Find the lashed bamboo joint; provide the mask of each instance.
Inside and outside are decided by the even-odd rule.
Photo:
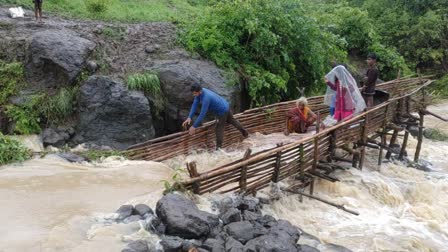
[[[199,194],[210,192],[224,192],[252,193],[267,186],[272,182],[277,182],[294,175],[304,176],[309,174],[331,180],[333,178],[314,170],[320,167],[319,160],[335,160],[334,149],[342,147],[349,143],[356,143],[359,148],[359,168],[362,168],[365,153],[364,148],[374,146],[381,148],[380,159],[382,158],[382,149],[386,148],[388,152],[386,158],[390,157],[390,148],[386,147],[385,137],[390,129],[389,124],[393,122],[409,127],[416,119],[409,115],[413,112],[420,112],[421,118],[425,111],[425,103],[417,102],[424,98],[424,87],[428,86],[432,81],[428,79],[418,78],[400,79],[380,84],[377,88],[390,93],[391,99],[350,119],[292,143],[255,153],[247,151],[243,158],[200,174],[196,171],[194,165],[189,164],[190,179],[182,183],[184,187]],[[160,161],[182,154],[187,154],[193,150],[214,148],[214,122],[210,122],[197,129],[197,135],[189,136],[187,132],[182,132],[155,139],[130,147],[128,151],[129,158]],[[286,111],[294,106],[295,101],[288,101],[248,110],[234,116],[250,132],[261,132],[265,134],[284,131],[284,118]],[[321,115],[328,115],[328,109],[323,103],[323,96],[309,98],[309,107]],[[226,125],[226,135],[223,146],[225,147],[241,140],[239,131]],[[394,133],[391,140],[391,144],[395,143],[398,133],[398,126],[394,126]],[[381,136],[381,143],[372,142],[372,135]],[[404,154],[405,142],[400,153],[400,158]],[[423,119],[417,118],[420,122],[416,124],[422,127]],[[419,143],[421,138],[419,133]]]

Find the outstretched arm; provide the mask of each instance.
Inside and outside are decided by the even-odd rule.
[[[205,97],[202,102],[201,111],[198,117],[195,121],[193,125],[194,128],[196,128],[200,126],[200,124],[204,118],[208,110],[210,103],[210,99],[206,97]]]

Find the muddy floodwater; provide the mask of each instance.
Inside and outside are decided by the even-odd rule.
[[[252,147],[254,151],[274,147],[277,142],[285,142],[301,138],[295,134],[286,138],[281,133],[268,136],[254,134],[242,144],[244,148],[182,156],[159,163],[144,161],[131,161],[112,157],[97,163],[72,164],[55,155],[32,159],[23,163],[0,167],[0,251],[120,251],[129,240],[146,239],[155,243],[158,238],[145,231],[139,223],[119,224],[110,222],[114,211],[122,204],[146,203],[153,208],[162,194],[164,180],[170,180],[176,168],[182,168],[186,161],[196,160],[200,172],[242,157],[246,147]],[[376,150],[368,150],[367,163],[363,171],[352,169],[344,171],[340,170],[333,174],[342,181],[333,183],[318,179],[315,189],[316,196],[341,204],[360,213],[355,216],[317,201],[306,199],[301,203],[297,195],[285,195],[273,204],[265,207],[263,211],[276,217],[286,219],[325,242],[339,244],[355,251],[445,251],[448,243],[448,142],[434,141],[425,139],[420,157],[432,163],[433,172],[426,172],[407,167],[398,162],[383,163],[380,169],[376,163],[378,154]],[[426,115],[425,126],[439,129],[448,134],[448,124]],[[447,116],[448,102],[429,107],[432,112]],[[198,198],[201,208],[207,209],[207,200],[215,195],[205,195]],[[412,157],[416,146],[416,140],[411,137],[407,151]],[[40,148],[37,139],[26,138],[22,140],[34,148]],[[314,241],[308,241],[313,246]]]

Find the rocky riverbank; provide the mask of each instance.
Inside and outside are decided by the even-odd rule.
[[[306,233],[286,220],[277,220],[273,217],[262,213],[262,205],[258,198],[247,196],[228,196],[211,203],[216,214],[200,210],[192,201],[180,194],[170,194],[163,196],[157,203],[155,213],[147,205],[123,205],[116,211],[116,221],[127,223],[135,221],[140,221],[146,230],[157,235],[160,240],[156,243],[141,239],[129,242],[122,252],[146,252],[155,251],[178,252],[191,252],[195,251],[204,252],[208,251],[215,252],[256,252],[260,251],[267,252],[276,252],[280,251],[289,252],[313,252],[321,250],[308,245],[301,244],[300,240],[301,236],[312,240],[321,245],[318,239]],[[351,251],[340,246],[332,244],[326,244],[322,247],[333,247],[335,251]]]
[[[23,64],[25,83],[8,100],[6,104],[0,104],[0,120],[3,133],[14,133],[16,121],[4,111],[7,106],[25,107],[36,96],[45,94],[49,98],[54,97],[63,90],[75,90],[73,113],[58,121],[45,118],[36,119],[42,129],[43,145],[52,145],[58,147],[86,143],[90,146],[98,148],[102,146],[123,149],[130,145],[159,136],[181,130],[181,123],[187,115],[193,99],[189,87],[196,82],[219,93],[231,101],[234,111],[241,111],[241,99],[239,87],[230,85],[225,73],[210,62],[190,54],[176,43],[176,27],[168,22],[129,24],[116,24],[84,20],[70,20],[50,15],[43,24],[35,23],[32,18],[33,14],[27,11],[26,18],[10,19],[7,8],[0,8],[0,60],[4,62],[19,62]],[[155,74],[161,90],[160,94],[129,89],[127,81],[129,76],[147,73]],[[162,102],[164,106],[156,106],[156,102]]]

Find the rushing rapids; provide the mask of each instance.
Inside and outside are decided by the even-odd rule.
[[[127,241],[144,238],[156,244],[158,238],[145,231],[138,222],[117,224],[110,221],[119,205],[126,203],[145,203],[154,208],[163,191],[162,180],[171,180],[174,168],[184,167],[186,161],[194,160],[198,161],[198,170],[203,170],[240,158],[244,153],[238,149],[181,156],[160,163],[143,161],[132,161],[110,158],[95,164],[72,164],[51,154],[43,159],[38,158],[19,164],[0,167],[0,202],[2,206],[0,218],[1,224],[0,251],[100,251],[120,251]],[[376,163],[377,154],[376,150],[369,150],[363,171],[352,169],[334,173],[342,181],[333,183],[319,179],[315,188],[315,195],[358,211],[360,215],[354,216],[317,201],[306,199],[301,204],[297,195],[282,195],[280,200],[265,206],[263,211],[276,217],[286,219],[325,242],[340,244],[354,251],[444,251],[448,236],[448,143],[424,139],[421,158],[433,163],[432,172],[426,172],[407,167],[398,162],[385,163],[379,168]],[[279,141],[290,141],[290,137],[299,138],[298,134],[286,138],[279,134],[268,136],[254,134],[242,144],[255,149],[271,148]],[[441,129],[448,134],[448,125],[428,116],[424,126]],[[201,209],[210,210],[209,199],[217,195],[207,194],[196,198]],[[430,108],[434,112],[441,114],[448,109],[448,103]],[[410,137],[408,145],[408,152],[412,154],[417,141]],[[308,240],[309,244],[325,251],[337,251],[317,246],[315,240]],[[37,141],[29,141],[35,145]]]

